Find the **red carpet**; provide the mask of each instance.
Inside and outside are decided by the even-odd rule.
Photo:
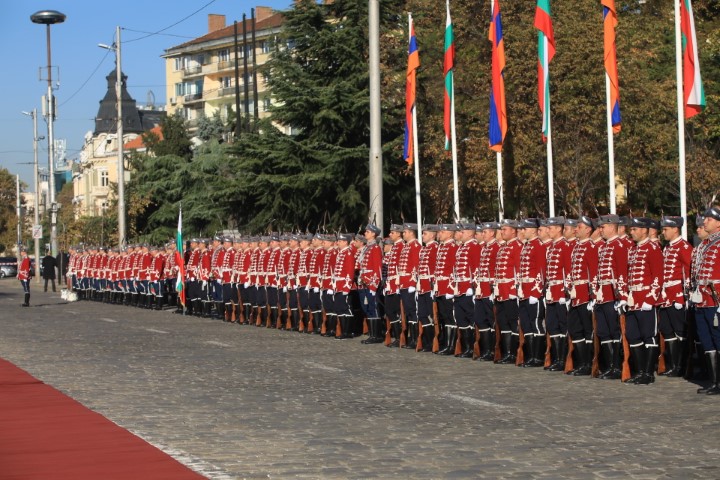
[[[169,479],[176,480],[204,478],[153,446],[53,388],[41,382],[11,363],[0,358],[0,480],[21,479],[52,479],[94,480],[127,479]]]

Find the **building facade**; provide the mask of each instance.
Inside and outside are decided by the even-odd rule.
[[[255,49],[252,48],[253,25],[251,19],[237,22],[238,47],[236,56],[235,43],[235,25],[226,25],[225,15],[209,14],[208,19],[208,34],[169,49],[165,50],[167,100],[166,109],[169,115],[179,113],[187,122],[191,133],[196,129],[198,120],[203,117],[213,117],[217,113],[224,122],[234,115],[236,102],[236,84],[239,88],[240,98],[240,110],[243,117],[266,117],[273,100],[267,85],[267,73],[262,68],[277,44],[277,38],[283,22],[282,13],[274,13],[270,7],[257,7],[255,23]],[[245,68],[247,62],[247,75]]]

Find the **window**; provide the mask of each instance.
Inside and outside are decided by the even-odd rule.
[[[104,170],[100,170],[100,186],[103,187],[107,187],[109,186],[109,182],[108,171]]]
[[[261,53],[265,54],[270,53],[270,42],[266,40],[262,41],[261,40],[260,45]]]
[[[226,62],[230,60],[230,53],[229,49],[225,49],[219,50],[218,55],[218,60],[221,62]]]
[[[265,97],[263,100],[263,111],[267,111],[269,110],[272,103],[270,97]]]
[[[229,76],[225,76],[220,79],[221,88],[228,88],[232,86],[232,77]]]

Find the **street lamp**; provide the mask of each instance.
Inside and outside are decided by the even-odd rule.
[[[33,140],[34,162],[34,188],[35,192],[34,201],[34,228],[39,225],[39,199],[38,176],[38,141],[45,137],[38,137],[37,126],[37,109],[33,109],[31,112],[23,111],[22,114],[30,116],[33,120]],[[35,268],[36,283],[40,284],[40,265],[39,254],[40,250],[39,245],[39,238],[34,238]]]
[[[66,20],[66,15],[54,10],[42,10],[33,14],[30,18],[33,23],[46,25],[47,53],[47,83],[48,87],[47,100],[48,147],[49,163],[49,186],[51,217],[51,230],[50,234],[51,246],[51,252],[54,257],[57,253],[57,207],[55,199],[55,189],[54,166],[55,157],[54,140],[54,132],[53,125],[55,114],[55,103],[52,90],[52,72],[51,55],[50,26],[54,24],[62,23]]]
[[[116,40],[111,46],[103,44],[98,44],[99,47],[116,52],[116,93],[117,123],[118,153],[118,165],[117,169],[118,181],[118,244],[120,248],[124,247],[126,239],[126,217],[124,185],[124,157],[122,109],[122,80],[121,57],[121,36],[120,27],[116,26]]]

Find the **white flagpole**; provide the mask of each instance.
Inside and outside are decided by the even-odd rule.
[[[609,166],[609,189],[610,211],[611,214],[616,214],[616,200],[615,177],[614,152],[614,142],[612,121],[611,88],[610,79],[606,72],[606,101],[607,135]]]
[[[684,108],[682,50],[680,10],[680,0],[674,0],[675,22],[676,77],[677,109],[678,107],[678,138],[679,160],[680,213],[684,220],[682,231],[683,238],[687,239],[688,235],[687,224],[688,224],[687,213],[686,184],[685,171],[686,167],[685,136],[685,125]]]
[[[547,160],[548,178],[549,200],[549,217],[555,217],[554,192],[554,182],[553,167],[552,144],[550,113],[550,106],[548,101],[547,110],[547,124],[548,128],[547,137]]]
[[[413,154],[416,197],[416,209],[418,229],[417,231],[419,240],[422,245],[422,218],[421,201],[420,178],[418,143],[417,121],[416,114],[416,106],[413,104],[412,112],[413,134]],[[409,20],[409,38],[411,38],[412,32],[412,24],[413,22],[411,14],[408,14]]]
[[[456,140],[455,104],[454,87],[454,71],[453,73],[452,97],[451,100],[451,143],[452,155],[453,169],[454,211],[456,220],[460,220],[460,206],[459,199],[458,174]]]

